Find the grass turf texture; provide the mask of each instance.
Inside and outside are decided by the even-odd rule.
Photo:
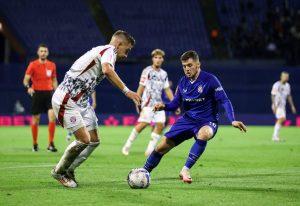
[[[277,143],[271,142],[272,127],[249,127],[248,134],[242,134],[234,128],[221,126],[216,137],[209,143],[205,152],[192,170],[192,176],[194,181],[191,185],[187,185],[178,180],[178,174],[184,164],[193,140],[186,141],[164,157],[159,165],[152,173],[152,181],[150,187],[145,190],[136,190],[130,189],[125,180],[130,169],[143,166],[145,160],[144,151],[149,140],[150,130],[145,130],[134,143],[131,154],[126,157],[121,154],[121,148],[132,128],[128,127],[103,127],[99,129],[102,140],[101,145],[85,163],[77,171],[77,176],[80,186],[76,189],[68,189],[63,187],[50,177],[50,171],[53,165],[57,163],[67,145],[65,141],[65,132],[58,126],[56,136],[56,145],[59,150],[58,154],[46,152],[47,140],[47,127],[40,127],[39,141],[40,151],[36,153],[31,152],[31,139],[29,127],[16,127],[0,128],[0,205],[88,205],[252,205],[300,205],[300,128],[291,127],[282,129],[281,135],[286,138],[285,142]]]

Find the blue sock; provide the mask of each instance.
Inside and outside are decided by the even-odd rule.
[[[190,169],[197,161],[200,156],[201,156],[205,149],[207,144],[207,141],[196,139],[196,140],[192,147],[191,148],[189,155],[186,161],[185,166]]]
[[[146,162],[143,168],[147,170],[149,172],[151,172],[159,163],[163,155],[164,154],[161,154],[157,152],[154,150],[150,155],[146,161]]]

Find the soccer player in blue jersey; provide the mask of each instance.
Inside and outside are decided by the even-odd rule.
[[[165,135],[161,142],[151,154],[148,158],[144,166],[145,169],[150,172],[158,165],[162,157],[173,148],[175,147],[184,141],[193,137],[195,138],[195,142],[192,146],[186,162],[179,175],[184,183],[192,183],[192,179],[190,174],[190,170],[204,151],[209,140],[213,138],[217,131],[218,127],[218,117],[219,119],[218,105],[221,104],[224,108],[227,114],[227,116],[233,127],[237,128],[246,133],[246,126],[241,122],[235,120],[234,113],[232,105],[218,79],[213,74],[200,70],[200,63],[198,55],[195,51],[187,51],[180,57],[185,75],[179,82],[177,91],[173,100],[167,104],[159,103],[154,106],[154,111],[158,111],[162,110],[169,111],[174,111],[180,106],[184,108],[184,113],[170,129]]]

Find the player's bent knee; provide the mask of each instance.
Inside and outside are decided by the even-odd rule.
[[[80,128],[74,132],[74,134],[77,140],[81,141],[83,143],[88,144],[90,143],[90,139],[91,139],[89,132],[85,129],[87,128],[81,127],[83,128]]]
[[[100,142],[100,138],[96,137],[94,137],[90,139],[90,142]]]
[[[157,123],[155,127],[154,133],[155,131],[156,133],[161,134],[164,127],[164,124],[162,123]]]
[[[93,131],[89,131],[90,137],[90,141],[93,142],[100,142],[100,139],[98,135],[97,130],[91,130]]]
[[[49,118],[49,122],[56,122],[56,120],[55,116],[53,117],[51,117]]]
[[[135,127],[136,130],[139,134],[148,124],[149,123],[142,122],[138,123]]]
[[[40,120],[40,115],[33,115],[32,118],[32,123],[35,124],[39,124]]]
[[[198,139],[206,141],[210,140],[213,136],[213,130],[212,128],[208,126],[205,126],[201,128],[198,133],[197,138]]]
[[[56,118],[54,112],[50,112],[49,114],[49,118],[48,116],[50,122],[52,122],[56,120]]]
[[[89,144],[90,143],[90,139],[88,138],[78,138],[79,141],[85,144]]]

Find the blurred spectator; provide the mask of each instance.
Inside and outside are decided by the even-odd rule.
[[[271,7],[272,1],[267,1],[268,6],[266,11],[264,20],[259,20],[256,15],[258,14],[259,8],[250,0],[248,1],[241,1],[239,5],[240,13],[242,14],[239,25],[232,29],[227,31],[222,30],[227,33],[229,46],[231,55],[234,58],[284,58],[288,64],[292,65],[299,64],[300,32],[300,11],[294,12],[294,9],[274,7]],[[226,8],[226,4],[222,4],[221,11],[225,13],[228,12],[228,8]]]
[[[21,114],[25,112],[25,109],[21,103],[20,100],[17,100],[14,105],[14,114]]]

